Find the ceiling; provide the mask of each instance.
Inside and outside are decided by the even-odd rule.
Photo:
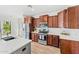
[[[51,14],[52,13],[53,14],[58,12],[66,8],[70,7],[70,5],[32,5],[32,9],[26,5],[0,5],[0,15],[21,15],[19,14],[24,15],[33,16],[47,13]],[[33,8],[33,12],[32,10]]]

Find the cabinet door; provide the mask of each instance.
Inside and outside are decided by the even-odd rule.
[[[60,39],[60,49],[62,54],[71,54],[72,53],[71,48],[71,41],[63,39]]]
[[[38,42],[38,34],[35,34],[35,42]]]
[[[53,27],[53,17],[51,16],[49,16],[48,21],[48,27],[51,28]]]
[[[44,15],[43,18],[43,22],[48,22],[48,15]]]
[[[40,17],[40,22],[48,22],[48,15],[43,15],[41,16]]]
[[[35,35],[36,34],[32,33],[32,41],[35,41]]]
[[[53,28],[57,28],[58,26],[58,20],[57,16],[53,16],[52,25]]]
[[[58,26],[59,28],[63,28],[63,24],[64,16],[64,12],[62,11],[58,13]]]
[[[43,16],[40,16],[40,22],[43,22]]]
[[[59,36],[53,35],[53,46],[55,47],[59,47]]]
[[[23,47],[21,51],[22,51],[22,54],[31,54],[31,43],[29,43]]]
[[[12,54],[31,54],[31,43],[29,43],[21,47],[17,50],[11,53]]]
[[[72,54],[79,54],[79,41],[72,41],[72,46],[71,51],[72,49]]]
[[[68,8],[68,14],[69,24],[69,28],[73,28],[73,29],[77,28],[77,23],[76,12],[76,8],[75,7],[72,7]]]
[[[48,45],[53,45],[53,40],[52,37],[53,39],[52,35],[48,35],[47,44]]]
[[[34,33],[32,33],[32,41],[37,42],[38,42],[38,34]]]
[[[62,11],[64,12],[64,18],[63,22],[64,28],[68,28],[77,29],[79,28],[79,6],[74,6],[76,7],[70,7],[66,10]],[[61,13],[60,12],[60,14],[61,14]]]
[[[64,13],[65,17],[63,21],[64,28],[69,28],[68,17],[68,10],[64,10]]]
[[[76,12],[77,16],[76,14],[77,20],[77,29],[79,29],[79,6],[76,6]]]
[[[38,18],[36,18],[36,27],[38,27],[40,23],[40,19]]]
[[[37,20],[35,18],[33,21],[34,24],[33,24],[35,28],[37,25]]]

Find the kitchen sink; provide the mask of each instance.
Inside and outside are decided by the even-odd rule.
[[[3,40],[7,41],[15,39],[15,37],[11,36],[6,37],[2,38]]]
[[[62,32],[61,35],[65,35],[69,36],[71,34]]]

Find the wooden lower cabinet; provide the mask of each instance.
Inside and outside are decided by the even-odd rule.
[[[55,47],[59,47],[59,36],[53,35],[48,35],[47,44],[48,45],[54,46]]]
[[[59,47],[59,36],[53,35],[53,46],[55,47]]]
[[[79,41],[75,41],[63,39],[61,39],[60,42],[60,49],[62,54],[79,54]]]
[[[53,36],[52,35],[48,35],[47,44],[48,45],[53,45]]]
[[[38,34],[36,33],[32,33],[32,41],[37,42],[38,42]]]
[[[71,41],[63,39],[61,39],[60,42],[60,49],[62,54],[71,54]]]

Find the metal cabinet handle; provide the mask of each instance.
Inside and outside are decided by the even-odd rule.
[[[27,50],[26,49],[26,47],[21,50],[23,51]]]

